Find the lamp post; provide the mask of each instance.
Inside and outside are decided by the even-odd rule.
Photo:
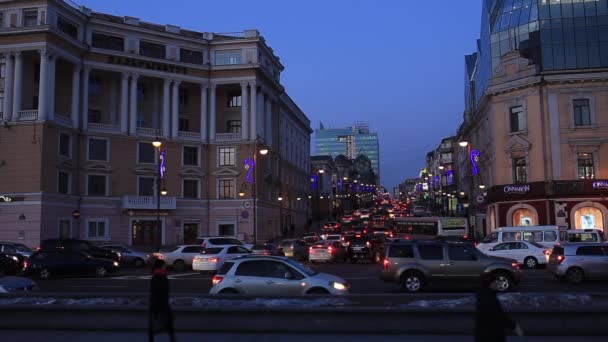
[[[256,139],[254,142],[253,165],[253,174],[252,187],[253,209],[253,245],[257,244],[257,154],[263,155],[267,155],[269,152],[269,148],[263,147],[258,150],[258,142]]]
[[[163,180],[165,169],[165,160],[164,154],[161,150],[162,143],[157,133],[156,137],[152,144],[157,150],[157,160],[158,164],[157,166],[156,191],[156,202],[157,206],[156,211],[156,227],[155,250],[160,251],[161,244],[162,240],[162,233],[160,215],[160,202],[161,194],[165,196],[167,192],[165,188],[161,188],[162,178]]]

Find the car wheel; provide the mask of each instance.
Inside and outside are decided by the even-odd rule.
[[[226,288],[219,291],[219,294],[238,294],[238,291],[234,289],[230,288]]]
[[[107,269],[104,267],[98,267],[97,269],[96,267],[96,272],[95,272],[97,277],[105,277],[107,274]]]
[[[318,295],[329,294],[331,293],[327,290],[322,288],[314,288],[306,292],[307,295]]]
[[[185,270],[185,263],[181,260],[176,260],[173,264],[173,269],[178,272],[181,272]]]
[[[538,266],[538,262],[536,258],[530,256],[530,257],[525,258],[524,263],[525,267],[529,269],[534,269]]]
[[[39,277],[42,279],[47,280],[51,278],[51,272],[47,269],[42,269],[39,274]]]
[[[401,281],[401,288],[406,291],[412,293],[419,292],[423,287],[424,283],[424,279],[422,275],[418,272],[408,272],[402,276]]]
[[[585,277],[584,272],[581,268],[577,267],[572,267],[567,270],[566,274],[566,278],[568,282],[578,284],[583,282]]]
[[[494,276],[494,280],[497,292],[505,292],[509,290],[511,288],[512,284],[512,279],[510,275],[505,272],[497,272]]]
[[[140,258],[136,258],[134,264],[137,267],[142,267],[144,264],[144,260],[143,260]]]

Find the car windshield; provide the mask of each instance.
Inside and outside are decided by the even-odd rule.
[[[17,251],[22,252],[31,252],[31,249],[25,245],[21,244],[15,244]]]
[[[313,276],[319,273],[297,262],[291,259],[286,259],[285,261],[292,266],[301,272],[308,276]]]
[[[205,248],[199,253],[204,254],[219,254],[222,250],[224,248],[219,248],[216,247],[212,248]]]

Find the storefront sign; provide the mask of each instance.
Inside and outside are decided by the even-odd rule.
[[[593,189],[598,190],[604,189],[608,189],[608,181],[594,181],[592,185]]]
[[[173,65],[162,63],[147,61],[133,58],[116,56],[108,56],[108,64],[115,64],[129,66],[137,68],[166,72],[186,75],[188,68]]]
[[[0,196],[0,201],[7,202],[11,202],[12,200],[12,198],[5,196]]]
[[[504,186],[503,191],[506,194],[525,194],[529,192],[531,188],[529,184],[523,184],[521,185],[508,185]]]
[[[480,151],[474,149],[470,151],[470,159],[472,166],[472,175],[476,175],[479,173],[478,164],[479,159]]]
[[[23,201],[26,199],[23,197],[12,197],[4,195],[0,195],[0,203],[2,202],[7,203],[12,202]]]

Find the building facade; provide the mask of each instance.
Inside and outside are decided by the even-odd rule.
[[[39,1],[0,1],[0,49],[2,56],[0,151],[0,204],[0,240],[22,240],[32,247],[45,238],[70,237],[147,246],[160,240],[164,244],[193,242],[199,235],[228,235],[250,241],[267,239],[279,234],[282,215],[278,195],[294,185],[308,182],[309,149],[287,150],[292,144],[310,145],[310,121],[285,92],[279,80],[283,65],[256,29],[230,35],[189,31],[176,26],[148,23],[133,17],[122,17],[99,13],[58,0]],[[289,214],[293,222],[305,222],[306,206],[293,204]],[[160,199],[160,229],[156,229],[157,202],[156,197],[159,187],[168,193]],[[158,150],[151,143],[158,139],[163,143]],[[269,149],[268,155],[258,154],[262,149]],[[162,181],[157,181],[162,167]]]
[[[606,160],[608,153],[608,46],[604,42],[607,25],[608,1],[543,1],[513,2],[518,5],[508,6],[502,1],[484,1],[481,36],[476,53],[466,57],[466,105],[463,123],[458,131],[459,150],[456,154],[458,167],[464,171],[459,174],[459,183],[470,206],[469,214],[479,236],[501,226],[538,225],[558,225],[573,228],[605,228],[608,217],[608,164]]]

